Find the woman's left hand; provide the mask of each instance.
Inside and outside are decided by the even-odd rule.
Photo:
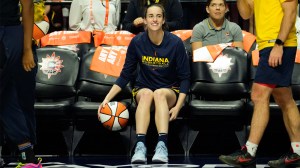
[[[176,107],[174,107],[170,109],[169,113],[170,117],[170,121],[176,120],[179,113],[180,109]]]

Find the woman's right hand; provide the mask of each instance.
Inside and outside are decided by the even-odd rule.
[[[99,113],[101,109],[105,107],[107,104],[108,102],[109,104],[109,101],[105,99],[106,100],[102,100],[104,101],[99,105],[98,112]]]

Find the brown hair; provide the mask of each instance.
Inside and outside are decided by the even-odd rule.
[[[207,0],[206,5],[207,6],[209,6],[210,5],[212,0]],[[224,4],[226,5],[227,4],[226,0],[223,0]]]
[[[164,8],[161,4],[157,3],[153,3],[155,4],[152,4],[146,7],[146,8],[144,12],[144,20],[146,18],[148,10],[150,7],[159,7],[162,11],[163,18],[165,19],[166,14],[164,13],[166,13]],[[168,25],[167,27],[166,20],[162,26],[163,31],[164,30],[168,30]]]

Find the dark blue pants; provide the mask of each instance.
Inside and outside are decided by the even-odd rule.
[[[21,25],[15,26],[0,26],[0,69],[1,67],[0,76],[0,120],[4,131],[7,136],[11,141],[17,145],[27,142],[36,143],[36,128],[34,108],[35,94],[35,79],[37,70],[37,66],[29,72],[26,72],[23,68],[22,64],[23,42],[23,29]],[[33,47],[34,59],[37,64],[37,59],[35,51],[35,47]]]

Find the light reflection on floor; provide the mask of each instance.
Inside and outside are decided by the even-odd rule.
[[[43,168],[170,168],[168,167],[177,168],[192,168],[196,167],[207,168],[213,168],[232,167],[221,163],[217,158],[217,156],[213,157],[209,157],[195,156],[191,157],[173,156],[169,158],[170,162],[167,164],[155,164],[151,162],[151,157],[148,157],[149,162],[144,164],[130,164],[130,158],[122,156],[118,157],[114,156],[84,156],[76,157],[71,158],[65,157],[43,157]],[[270,159],[264,158],[258,159],[256,168],[266,168],[268,167],[266,163]],[[7,168],[15,167],[18,164],[9,158],[5,158],[6,162],[13,161],[4,167]]]

